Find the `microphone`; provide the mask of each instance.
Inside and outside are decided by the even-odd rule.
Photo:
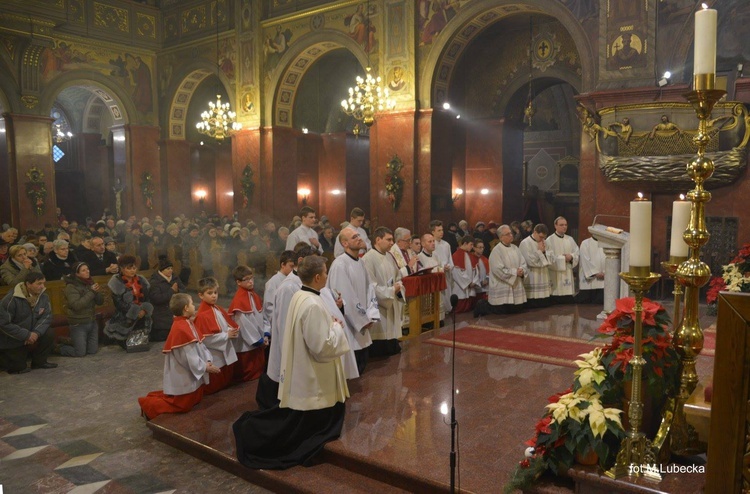
[[[458,303],[458,297],[456,294],[452,294],[450,298],[450,300],[452,311],[455,311],[456,307]]]

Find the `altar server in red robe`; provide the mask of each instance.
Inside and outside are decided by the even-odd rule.
[[[209,384],[205,386],[204,394],[212,394],[230,385],[234,374],[234,365],[237,360],[236,352],[231,340],[238,338],[239,330],[237,325],[227,312],[216,304],[218,297],[218,283],[215,278],[209,277],[198,281],[198,294],[201,301],[195,320],[195,325],[200,334],[204,336],[204,343],[211,353],[213,364],[221,369],[221,374],[211,374]]]
[[[254,290],[254,270],[246,265],[239,265],[232,272],[237,285],[238,289],[229,307],[229,313],[239,328],[239,337],[233,340],[234,348],[237,354],[238,361],[235,367],[235,380],[242,381],[248,381],[258,379],[262,373],[265,365],[264,347],[267,346],[268,336],[264,334],[263,326],[263,303],[261,298]]]
[[[468,312],[472,310],[476,300],[475,295],[475,288],[477,284],[476,273],[476,267],[479,260],[476,256],[470,254],[473,249],[473,244],[474,240],[472,236],[466,235],[460,241],[459,247],[452,255],[452,261],[454,268],[452,271],[452,293],[458,295],[458,303],[455,309],[456,313]]]
[[[140,397],[138,401],[144,415],[150,420],[163,413],[186,413],[201,401],[204,393],[204,384],[209,384],[209,374],[219,374],[221,370],[211,363],[211,353],[203,343],[204,337],[198,333],[191,319],[195,314],[196,310],[191,297],[184,293],[177,293],[171,298],[169,306],[174,318],[166,343],[162,351],[165,355],[163,385],[163,390],[151,392],[145,397]]]

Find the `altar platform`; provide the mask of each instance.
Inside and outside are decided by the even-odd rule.
[[[294,468],[284,471],[247,470],[236,459],[231,425],[244,411],[255,409],[255,382],[242,384],[207,397],[189,414],[163,415],[148,423],[155,438],[267,489],[277,492],[448,492],[450,475],[449,458],[451,439],[449,417],[440,412],[441,403],[450,406],[452,349],[425,343],[433,331],[404,342],[402,354],[385,359],[370,361],[362,378],[349,383],[351,398],[346,402],[347,414],[341,438],[328,444],[315,466]],[[570,387],[574,369],[555,364],[457,349],[455,363],[458,469],[457,484],[461,492],[499,493],[515,466],[522,459],[526,440],[533,436],[534,426],[543,413],[548,397]],[[589,339],[601,323],[595,319],[600,307],[571,305],[539,309],[511,316],[491,316],[475,320],[468,313],[457,317],[458,328],[475,324],[550,336],[549,344],[554,345],[557,338]],[[703,475],[670,474],[659,485],[641,479],[614,483],[590,468],[573,471],[570,478],[540,483],[537,492],[573,492],[575,477],[587,486],[582,492],[703,492]],[[698,373],[704,381],[713,371],[713,357],[699,356]],[[450,321],[438,333],[451,333]],[[704,327],[713,321],[707,318]]]

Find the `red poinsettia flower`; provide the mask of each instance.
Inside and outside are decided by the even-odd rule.
[[[551,422],[552,418],[550,416],[546,416],[540,420],[536,425],[535,429],[537,434],[542,433],[547,434],[551,434],[551,430],[549,426]]]
[[[621,367],[622,372],[625,372],[629,363],[633,356],[633,348],[629,348],[619,351],[615,356],[615,357],[610,364],[610,366]]]
[[[572,387],[570,387],[566,390],[551,396],[548,398],[548,402],[551,403],[555,403],[559,402],[560,397],[564,395],[572,392]]]
[[[726,289],[726,284],[722,276],[716,276],[711,279],[708,290],[706,294],[706,302],[709,304],[715,303],[717,300],[719,292],[720,292]]]

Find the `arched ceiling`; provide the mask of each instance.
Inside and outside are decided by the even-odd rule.
[[[292,61],[280,82],[276,96],[275,105],[274,120],[276,125],[287,127],[292,127],[292,111],[294,104],[295,96],[305,72],[314,62],[327,53],[333,50],[343,48],[343,46],[335,42],[325,41],[310,46],[303,51]]]
[[[116,100],[106,91],[97,86],[75,85],[64,89],[56,96],[56,104],[62,108],[70,122],[73,132],[98,133],[107,137],[111,125],[127,123],[127,119]]]
[[[188,109],[192,96],[202,81],[215,72],[205,69],[196,69],[184,78],[175,92],[170,106],[169,119],[169,129],[168,134],[170,139],[185,139],[186,135],[186,120],[188,113]]]

